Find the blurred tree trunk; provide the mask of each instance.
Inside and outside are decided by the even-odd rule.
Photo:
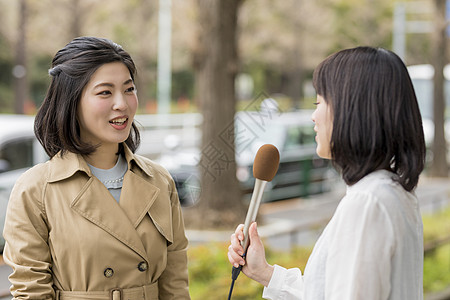
[[[303,90],[304,76],[304,69],[302,59],[302,42],[303,28],[300,17],[298,17],[293,19],[293,30],[296,34],[294,41],[294,46],[292,50],[292,65],[293,69],[290,73],[289,88],[291,98],[292,96],[294,108],[299,109],[301,106],[301,102],[304,96]],[[301,0],[294,0],[292,9],[298,14],[302,13]]]
[[[289,89],[289,95],[293,101],[293,105],[295,109],[300,109],[302,100],[304,98],[303,85],[304,81],[303,68],[301,61],[301,53],[296,51],[295,52],[295,59],[293,63],[296,68],[289,73],[289,83],[288,81],[289,86],[288,91]]]
[[[200,228],[223,227],[232,227],[244,221],[245,211],[241,202],[241,193],[239,183],[236,177],[236,170],[234,142],[234,121],[236,101],[235,96],[235,76],[238,70],[237,39],[237,17],[241,0],[198,0],[199,10],[199,43],[194,55],[194,66],[196,70],[196,76],[197,100],[203,115],[201,156],[198,166],[201,182],[200,200],[196,206],[186,211],[185,217],[187,226]]]
[[[81,32],[82,32],[81,26],[84,14],[82,9],[80,6],[80,1],[78,0],[71,0],[69,3],[69,8],[70,10],[69,15],[71,16],[70,29],[69,31],[72,38],[75,38],[81,36]]]
[[[434,74],[434,104],[433,115],[434,125],[434,139],[432,148],[433,154],[433,160],[430,172],[432,176],[444,177],[448,177],[448,167],[446,157],[446,151],[447,151],[444,128],[445,116],[444,75],[443,71],[446,63],[446,27],[447,27],[445,14],[446,10],[446,0],[434,0],[435,4],[435,33],[433,58]]]
[[[24,114],[24,104],[28,97],[27,69],[26,50],[26,36],[27,14],[27,4],[26,0],[20,0],[19,7],[19,13],[18,36],[16,46],[16,50],[15,65],[13,69],[14,85],[15,101],[14,110],[16,114]]]

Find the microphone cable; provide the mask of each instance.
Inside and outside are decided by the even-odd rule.
[[[242,265],[241,265],[237,268],[233,266],[232,271],[232,280],[229,292],[228,299],[229,300],[231,300],[232,293],[234,286],[234,284],[239,275],[242,268]]]

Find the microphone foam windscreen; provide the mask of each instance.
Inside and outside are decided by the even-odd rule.
[[[255,178],[266,181],[271,181],[274,177],[277,172],[279,164],[280,157],[278,149],[274,145],[270,144],[266,144],[261,146],[256,154],[253,166],[253,174]]]

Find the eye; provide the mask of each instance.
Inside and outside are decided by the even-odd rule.
[[[97,95],[104,96],[110,95],[112,93],[108,90],[103,90],[105,91],[99,91],[101,92],[97,93]]]
[[[321,103],[317,102],[314,102],[313,104],[317,106],[317,105]]]
[[[128,88],[124,91],[128,93],[133,92],[135,91],[135,87],[133,86],[132,86]]]

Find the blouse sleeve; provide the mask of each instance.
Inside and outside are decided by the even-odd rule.
[[[389,275],[391,270],[391,259],[395,246],[395,239],[393,226],[386,208],[372,194],[361,192],[346,195],[341,202],[333,218],[333,225],[329,233],[330,239],[326,264],[325,299],[356,299],[377,300],[388,299],[391,287]]]
[[[3,256],[5,261],[12,269],[12,274],[8,277],[12,285],[10,289],[14,299],[54,299],[54,291],[52,287],[53,282],[51,270],[51,259],[48,242],[48,231],[46,219],[41,199],[42,191],[44,184],[36,184],[30,185],[30,182],[34,182],[37,180],[31,180],[30,174],[23,176],[17,182],[12,191],[8,205],[6,216],[4,231],[4,237],[6,241]]]
[[[264,288],[263,295],[263,299],[274,300],[302,300],[303,290],[303,280],[301,272],[299,268],[286,269],[278,265],[274,265],[274,271],[269,283],[268,286]]]

